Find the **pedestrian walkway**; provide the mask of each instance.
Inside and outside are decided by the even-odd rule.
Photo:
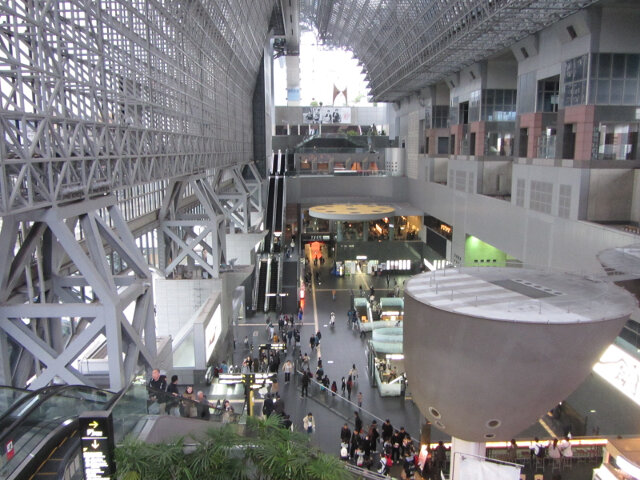
[[[361,285],[366,293],[372,285],[378,296],[393,292],[394,279],[401,288],[408,276],[391,276],[390,289],[386,289],[386,277],[374,277],[362,274],[339,278],[330,275],[331,267],[327,264],[310,268],[320,272],[321,285],[313,284],[306,294],[301,336],[301,352],[309,354],[311,371],[315,373],[318,358],[322,359],[324,370],[332,382],[336,381],[340,390],[341,380],[355,364],[359,374],[352,394],[351,403],[337,396],[332,403],[320,398],[317,385],[310,385],[310,397],[300,398],[300,386],[297,376],[288,384],[284,384],[284,373],[279,371],[279,393],[285,403],[285,410],[290,416],[298,430],[302,430],[302,419],[310,410],[316,418],[317,428],[311,441],[329,453],[339,453],[339,431],[346,420],[353,427],[353,411],[358,410],[356,400],[358,392],[362,392],[362,410],[382,420],[389,418],[396,428],[403,426],[415,438],[419,438],[421,415],[414,402],[398,397],[380,397],[378,390],[371,385],[367,364],[366,339],[360,337],[359,332],[349,327],[347,313],[351,306],[351,293],[357,294]],[[277,325],[278,314],[272,313],[267,314],[259,313],[252,317],[244,319],[236,326],[237,347],[233,364],[240,365],[249,352],[245,351],[241,340],[248,336],[256,350],[260,344],[268,343],[267,316]],[[283,298],[283,313],[295,315],[297,311],[297,286],[298,258],[294,255],[284,263],[283,285],[287,286],[289,295]],[[311,350],[308,339],[317,331],[321,331],[322,339],[318,348]],[[447,436],[434,429],[432,433],[434,440],[448,440]],[[329,324],[331,311],[336,313],[336,323],[332,329]],[[294,360],[298,357],[289,347],[285,358]],[[332,294],[333,289],[336,293],[334,301]]]
[[[366,295],[373,286],[376,297],[392,295],[396,283],[401,294],[408,275],[391,275],[387,286],[387,277],[360,274],[339,278],[330,275],[331,268],[328,261],[325,265],[311,266],[313,279],[316,271],[320,272],[320,286],[315,281],[307,290],[301,332],[301,353],[309,353],[311,371],[315,372],[318,358],[322,359],[323,367],[331,382],[336,381],[339,395],[333,396],[330,391],[322,391],[320,385],[313,381],[309,387],[309,396],[301,398],[300,375],[292,375],[292,381],[285,384],[283,371],[278,372],[278,391],[297,431],[303,431],[302,422],[308,412],[312,412],[316,422],[316,430],[311,436],[311,442],[327,453],[338,455],[340,447],[339,431],[346,421],[353,430],[354,411],[358,411],[366,429],[375,417],[379,431],[382,421],[389,418],[394,428],[404,427],[414,439],[420,439],[420,430],[424,418],[410,398],[411,384],[407,390],[407,398],[397,397],[381,397],[377,389],[372,387],[367,366],[367,340],[349,326],[347,313],[351,306],[351,295],[359,295],[360,285]],[[259,344],[268,343],[267,316],[277,325],[278,313],[265,314],[260,312],[252,316],[241,320],[236,327],[235,337],[238,341],[233,363],[238,366],[250,352],[245,350],[241,340],[247,335],[255,347],[252,356],[256,356]],[[297,293],[300,263],[298,257],[292,255],[284,264],[283,286],[288,295],[283,298],[283,312],[294,316],[297,311]],[[350,401],[342,396],[340,387],[342,377],[346,378],[354,363],[359,373]],[[587,478],[592,466],[580,465],[570,471],[562,472],[562,480],[575,480]],[[536,423],[522,433],[528,436],[548,437],[541,424]],[[312,350],[309,345],[309,337],[317,331],[321,331],[322,337],[319,348]],[[431,442],[449,441],[451,437],[432,427]],[[295,362],[299,354],[290,347],[282,357],[281,366],[287,358]],[[543,473],[545,480],[551,479],[551,471],[536,472],[526,469],[522,472],[532,479],[534,473]],[[335,327],[331,328],[329,324],[331,311],[336,313]],[[362,392],[362,407],[358,408],[356,399],[358,392]],[[400,472],[394,467],[393,475],[399,476]]]

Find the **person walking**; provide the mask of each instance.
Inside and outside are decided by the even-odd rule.
[[[302,385],[301,396],[302,397],[308,396],[308,388],[310,380],[310,372],[307,367],[307,370],[303,371],[302,375],[301,384]]]
[[[336,381],[333,381],[331,385],[332,396],[336,396],[337,390],[337,385]]]
[[[284,362],[282,369],[284,373],[285,377],[285,383],[289,383],[290,379],[291,372],[293,368],[293,364],[292,363],[289,359]]]
[[[442,441],[439,441],[438,445],[434,451],[434,468],[436,476],[440,476],[441,472],[445,469],[447,458],[447,450]]]
[[[358,392],[357,397],[357,403],[359,408],[363,407],[362,406],[363,400],[363,396],[362,392]]]
[[[349,376],[346,383],[347,390],[348,396],[348,400],[352,399],[351,398],[351,394],[353,386],[352,376]]]
[[[358,411],[354,412],[354,419],[355,427],[353,428],[359,432],[361,432],[362,431],[363,423],[361,418],[360,417]]]
[[[309,412],[305,418],[304,416],[303,423],[303,427],[305,431],[309,434],[313,433],[315,430],[315,421],[311,412]]]
[[[342,395],[344,398],[345,394],[346,386],[346,382],[345,377],[342,377],[341,382],[341,389]]]
[[[352,379],[353,388],[357,386],[358,376],[358,371],[355,364],[352,364],[352,368],[349,370],[348,374]]]

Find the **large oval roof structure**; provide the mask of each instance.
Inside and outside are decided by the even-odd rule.
[[[603,351],[614,339],[636,306],[636,298],[625,290],[609,282],[569,273],[550,273],[527,269],[483,267],[440,270],[416,276],[407,282],[405,291],[404,346],[407,374],[413,398],[424,415],[439,428],[453,436],[469,441],[507,440],[517,435],[548,410],[564,399],[583,381]]]

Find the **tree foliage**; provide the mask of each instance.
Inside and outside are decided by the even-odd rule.
[[[245,435],[239,435],[231,424],[224,425],[220,428],[211,428],[201,436],[194,436],[195,447],[188,447],[183,437],[166,444],[149,444],[129,438],[116,449],[117,479],[122,480],[326,480],[346,480],[352,477],[337,458],[330,456],[310,445],[308,436],[282,428],[280,416],[274,415],[264,419],[248,417]]]

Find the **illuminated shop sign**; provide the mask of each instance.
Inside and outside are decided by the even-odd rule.
[[[302,239],[303,242],[314,241],[328,241],[332,239],[331,234],[303,234]]]
[[[640,406],[640,362],[615,344],[611,344],[601,357],[598,363],[594,365],[593,370],[609,383]]]
[[[445,224],[441,224],[440,227],[440,229],[443,233],[450,234],[452,233],[452,227],[449,227],[451,226]]]

